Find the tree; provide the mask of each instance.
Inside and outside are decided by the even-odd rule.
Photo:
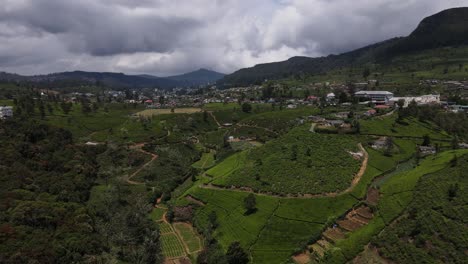
[[[297,160],[298,151],[298,147],[297,145],[293,145],[291,151],[291,159],[292,161]]]
[[[240,243],[236,241],[236,242],[231,243],[228,249],[226,254],[227,260],[229,264],[245,264],[249,262],[249,259],[247,254],[243,248],[241,247]]]
[[[350,101],[348,100],[348,96],[343,90],[339,95],[339,102],[340,104],[343,103]]]
[[[72,107],[72,105],[73,104],[62,101],[60,105],[61,108],[64,113],[64,114],[68,115]]]
[[[452,148],[453,149],[458,149],[459,145],[458,137],[456,136],[454,137],[453,138],[451,142]]]
[[[91,112],[91,108],[89,104],[90,103],[82,103],[82,110],[83,114],[87,115],[88,114]]]
[[[365,68],[363,71],[362,75],[364,79],[367,79],[370,75],[370,70],[369,68]]]
[[[255,195],[251,193],[244,199],[244,207],[246,210],[245,214],[248,215],[253,213],[257,210],[256,205],[256,200]]]
[[[212,229],[216,229],[218,226],[218,220],[217,215],[215,211],[210,211],[212,212],[208,215],[208,219],[210,224],[212,228]]]
[[[454,183],[456,184],[451,184],[449,187],[448,192],[449,200],[452,201],[457,195],[459,188],[459,187],[458,183]]]
[[[428,136],[427,134],[423,136],[423,139],[422,146],[429,146],[431,144],[431,140],[429,136],[429,134]]]
[[[385,141],[385,148],[384,155],[386,156],[390,156],[388,157],[392,156],[392,151],[394,146],[393,145],[393,139],[391,137],[387,137]]]
[[[242,111],[246,113],[250,113],[252,110],[252,108],[251,104],[250,104],[246,102],[247,103],[243,103],[242,106]]]
[[[203,121],[206,122],[208,121],[208,115],[207,111],[203,111]]]

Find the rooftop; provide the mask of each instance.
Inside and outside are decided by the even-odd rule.
[[[393,95],[393,93],[386,91],[358,91],[360,92],[356,92],[355,95],[366,95],[370,94],[379,95]]]

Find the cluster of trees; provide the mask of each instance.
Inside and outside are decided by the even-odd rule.
[[[0,161],[0,244],[0,263],[81,263],[85,262],[104,263],[123,261],[131,263],[161,263],[162,259],[157,226],[146,217],[149,209],[147,199],[134,196],[123,184],[111,185],[110,190],[103,193],[100,199],[90,200],[92,188],[99,182],[102,163],[102,156],[110,154],[105,145],[91,147],[75,144],[71,133],[63,129],[55,128],[29,118],[25,115],[0,122],[0,151],[2,157]],[[28,99],[29,103],[20,102],[22,108],[27,109],[31,103]]]

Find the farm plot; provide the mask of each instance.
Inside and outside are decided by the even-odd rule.
[[[224,186],[249,187],[258,192],[271,192],[275,194],[314,194],[338,192],[347,188],[360,168],[361,161],[353,158],[349,152],[358,152],[357,143],[352,136],[338,135],[327,135],[310,133],[307,126],[301,126],[292,130],[287,134],[276,140],[267,143],[261,147],[237,154],[235,158],[225,160],[209,171],[208,174],[217,176],[212,184]],[[223,171],[224,173],[211,174],[210,171]]]
[[[205,169],[213,167],[215,164],[215,152],[213,151],[208,152],[210,153],[203,153],[201,159],[193,164],[192,167],[199,169]]]
[[[398,263],[418,262],[423,263],[454,263],[466,258],[466,252],[457,248],[462,244],[466,245],[466,237],[468,230],[466,223],[466,192],[457,193],[455,186],[464,191],[468,185],[467,176],[460,172],[468,170],[468,156],[458,158],[457,166],[451,166],[437,172],[423,176],[414,190],[414,198],[410,203],[405,213],[398,218],[398,224],[388,226],[373,240],[373,244],[377,247],[384,257]],[[448,190],[452,190],[451,197]],[[420,242],[423,246],[417,246]]]
[[[198,234],[196,233],[191,225],[186,223],[174,223],[173,226],[185,245],[189,252],[190,253],[194,253],[199,251],[202,249],[202,245],[201,240]]]
[[[372,134],[392,136],[405,137],[419,137],[421,138],[425,135],[429,135],[433,139],[449,139],[448,134],[435,125],[430,123],[425,123],[421,122],[415,118],[410,118],[406,119],[402,122],[396,122],[397,116],[393,115],[388,117],[382,118],[375,118],[368,120],[361,120],[361,134]]]
[[[174,108],[173,111],[170,109],[148,109],[137,113],[137,115],[143,116],[146,117],[150,117],[158,115],[169,114],[191,114],[203,111],[199,108]]]
[[[175,233],[167,233],[169,234],[165,234],[161,235],[162,248],[163,254],[166,258],[174,258],[186,256],[185,250],[183,245],[178,238]]]

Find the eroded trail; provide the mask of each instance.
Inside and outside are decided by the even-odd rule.
[[[158,155],[149,152],[142,149],[142,148],[144,145],[144,143],[139,143],[141,144],[137,144],[130,147],[131,148],[143,153],[151,156],[151,160],[150,160],[144,164],[138,169],[135,172],[128,176],[126,180],[128,184],[135,185],[139,185],[143,184],[143,183],[131,180],[131,179],[139,173],[145,168],[151,164],[152,162],[158,158]]]

